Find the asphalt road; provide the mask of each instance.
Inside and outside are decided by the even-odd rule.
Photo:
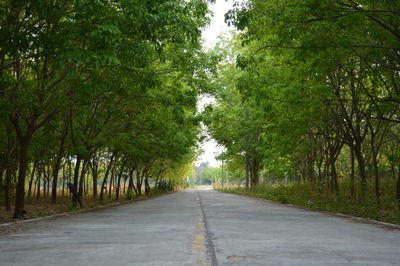
[[[0,265],[176,265],[368,265],[400,265],[400,231],[381,228],[375,225],[358,223],[350,220],[319,213],[306,211],[260,200],[212,191],[194,190],[179,192],[140,202],[98,211],[58,218],[57,220],[43,221],[27,225],[23,231],[0,236]]]

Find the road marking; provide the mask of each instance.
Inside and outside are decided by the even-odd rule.
[[[211,265],[209,260],[208,257],[208,251],[206,237],[206,230],[204,218],[200,208],[198,215],[196,218],[195,223],[195,227],[194,231],[192,235],[191,249],[192,253],[200,257],[196,259],[197,266],[198,265],[203,265],[207,266]],[[200,202],[200,198],[196,196],[196,201]]]
[[[202,231],[203,229],[204,240],[206,243],[207,252],[209,264],[207,265],[214,266],[218,266],[218,261],[217,261],[215,248],[210,231],[208,230],[207,223],[207,217],[206,217],[200,193],[198,193],[199,202],[201,213],[201,218],[202,219],[198,220],[198,226],[201,222]]]

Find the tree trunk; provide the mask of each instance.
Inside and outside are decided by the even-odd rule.
[[[82,198],[83,194],[84,186],[84,180],[86,172],[87,161],[86,158],[83,162],[82,166],[81,171],[79,182],[79,186],[78,193],[81,198]]]
[[[46,191],[47,193],[46,187],[47,189],[47,180],[46,173],[44,173],[43,180],[43,195],[44,199],[47,195]]]
[[[375,193],[378,207],[380,205],[381,201],[381,197],[380,180],[379,169],[378,164],[377,155],[373,150],[372,155],[372,160],[374,173],[375,179]]]
[[[142,194],[142,186],[144,174],[145,170],[144,169],[140,172],[142,173],[138,172],[137,173],[136,178],[137,184],[136,186],[138,194],[137,195],[137,196],[141,196]]]
[[[246,189],[249,189],[250,185],[249,167],[249,160],[247,155],[245,155],[245,171],[246,185]]]
[[[65,193],[65,179],[66,181],[65,175],[66,177],[65,168],[65,163],[62,168],[62,174],[63,172],[62,177],[62,197],[64,197]]]
[[[355,183],[354,185],[355,171],[354,153],[353,149],[350,149],[351,163],[350,183],[350,194],[352,199],[355,199]]]
[[[335,189],[336,196],[339,196],[339,189],[337,173],[335,161],[337,160],[334,158],[332,158],[331,163],[331,175],[333,188]]]
[[[59,150],[54,164],[53,173],[52,193],[52,204],[56,204],[57,196],[57,189],[58,175],[61,163],[62,157],[64,153],[64,147],[65,139],[67,135],[67,126],[65,123],[65,129],[63,129],[63,133],[62,133],[60,141]]]
[[[30,180],[29,182],[28,193],[28,197],[31,197],[32,187],[34,176],[36,169],[37,162],[35,161],[33,164],[33,168],[31,174]]]
[[[148,179],[149,178],[145,177],[145,193],[147,197],[150,197],[151,195],[151,189],[149,184]]]
[[[107,166],[106,170],[102,183],[100,191],[100,201],[103,201],[104,199],[104,190],[106,186],[107,180],[108,175],[111,168],[113,164],[114,158],[114,153],[111,157],[110,162]]]
[[[399,209],[400,207],[400,164],[399,162],[398,170],[397,185],[396,189],[396,193]]]
[[[37,183],[36,181],[37,187],[36,200],[38,201],[40,197],[41,182],[40,182],[41,180],[42,170],[38,165],[38,170]]]
[[[13,163],[11,159],[7,164],[6,168],[6,172],[5,189],[5,207],[7,211],[10,211],[11,209],[11,181],[12,179]]]
[[[132,191],[132,188],[137,196],[137,192],[138,193],[133,181],[133,174],[135,169],[133,166],[130,170],[129,175],[128,190],[128,191]]]
[[[362,197],[364,197],[367,189],[367,185],[365,169],[365,161],[364,157],[362,153],[361,147],[361,143],[356,143],[355,147],[354,148],[354,153],[358,163],[359,172],[361,183],[361,193]]]
[[[108,198],[111,198],[112,191],[114,183],[115,171],[116,166],[113,166],[113,167],[111,171],[111,175],[109,185]]]
[[[121,166],[118,176],[116,191],[116,198],[118,201],[120,194],[120,190],[121,180],[123,173],[124,168],[125,166],[125,162],[123,162],[123,164]]]
[[[93,198],[95,199],[97,196],[97,188],[98,184],[97,186],[98,178],[98,161],[93,161],[92,171],[93,183]]]
[[[77,203],[79,203],[80,207],[83,208],[84,206],[81,199],[80,195],[77,193],[76,189],[73,184],[69,183],[67,185],[74,198],[76,198]]]
[[[76,191],[76,187],[78,186],[79,173],[81,161],[81,158],[78,154],[76,161],[74,172],[73,187]],[[72,192],[71,188],[70,190],[72,194],[73,195],[72,200],[73,207],[77,207],[78,202],[78,198],[76,196],[77,194]]]
[[[13,218],[19,219],[22,218],[25,212],[24,207],[25,201],[25,180],[28,162],[28,150],[31,138],[31,134],[28,133],[28,135],[24,137],[19,139],[19,169],[17,185],[16,191],[15,202],[15,208]]]
[[[49,170],[47,184],[47,192],[46,197],[49,197],[50,189],[50,185],[51,181],[50,176],[50,168]]]

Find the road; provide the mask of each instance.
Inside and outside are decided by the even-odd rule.
[[[177,265],[367,265],[400,265],[400,231],[381,228],[375,225],[358,223],[350,220],[315,212],[311,212],[265,201],[241,196],[203,190],[179,191],[178,192],[148,200],[92,212],[64,217],[54,220],[37,222],[27,225],[23,231],[0,236],[0,265]]]

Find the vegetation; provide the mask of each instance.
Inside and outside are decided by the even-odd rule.
[[[215,106],[209,106],[203,114],[209,133],[227,150],[220,157],[227,165],[233,181],[240,171],[245,178],[245,186],[252,189],[249,193],[275,199],[287,194],[287,201],[305,206],[308,201],[325,203],[318,208],[344,212],[398,222],[400,203],[400,133],[399,129],[400,77],[400,38],[399,1],[386,1],[352,0],[339,1],[297,0],[292,1],[278,0],[250,0],[245,3],[236,5],[226,16],[227,20],[242,32],[229,41],[222,39],[215,51],[226,59],[219,64]],[[289,184],[272,188],[262,184],[283,183]],[[390,214],[380,215],[387,210]],[[364,212],[364,208],[374,210]]]
[[[217,182],[221,182],[223,173],[223,170],[219,167],[210,167],[208,162],[204,163],[203,161],[199,166],[195,166],[192,173],[190,183],[196,185],[210,185]]]
[[[196,104],[198,95],[207,91],[209,77],[212,73],[215,59],[201,51],[200,36],[201,30],[208,22],[208,0],[189,0],[147,1],[128,0],[118,1],[102,0],[7,1],[0,1],[0,172],[1,194],[6,211],[14,207],[13,218],[22,218],[26,212],[25,203],[26,197],[50,197],[54,205],[60,193],[71,195],[73,206],[86,204],[82,200],[85,194],[104,202],[106,196],[120,199],[122,194],[139,196],[143,194],[151,195],[151,188],[165,190],[173,189],[185,181],[196,155],[196,147],[199,136],[199,119],[196,114]]]
[[[235,26],[239,32],[230,39],[222,37],[214,50],[206,53],[201,49],[200,32],[208,22],[208,4],[214,0],[174,0],[156,1],[122,0],[20,1],[0,0],[0,194],[7,212],[14,206],[13,218],[22,218],[26,212],[25,201],[47,197],[56,205],[59,195],[71,197],[72,207],[83,206],[88,195],[101,202],[107,199],[133,198],[157,190],[167,191],[191,183],[245,184],[248,193],[289,202],[398,222],[400,203],[400,36],[400,1],[344,0],[250,0],[236,4],[226,15],[227,22]],[[210,135],[226,150],[218,157],[224,164],[219,168],[200,166],[192,173],[198,143],[201,139],[200,121],[206,125]],[[208,93],[215,97],[216,102],[198,116],[196,105],[199,95]]]

